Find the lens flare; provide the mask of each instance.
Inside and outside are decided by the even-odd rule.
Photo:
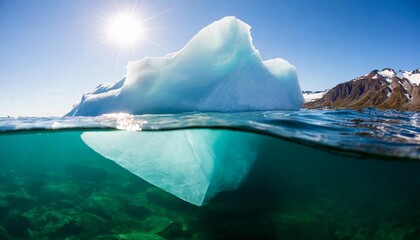
[[[140,20],[139,20],[133,15],[127,13],[123,14],[120,14],[111,19],[110,24],[107,30],[107,34],[109,39],[122,46],[132,46],[139,41],[142,36],[143,31],[143,27]]]

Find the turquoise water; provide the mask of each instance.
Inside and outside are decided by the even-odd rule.
[[[196,113],[177,115],[146,115],[138,116],[116,115],[93,118],[0,118],[0,239],[366,239],[420,239],[420,126],[418,113],[385,112],[368,109],[361,111],[346,111],[255,112],[231,114],[212,114]],[[158,136],[170,132],[184,131],[185,127],[223,133],[240,132],[244,137],[250,136],[262,143],[256,150],[256,158],[238,189],[219,193],[204,205],[199,207],[182,200],[145,181],[114,162],[100,155],[85,144],[80,135],[87,132],[118,132],[122,129],[136,130],[138,134],[151,131]],[[149,145],[150,151],[162,151],[162,146],[158,141],[155,147]]]

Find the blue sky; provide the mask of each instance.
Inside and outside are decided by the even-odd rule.
[[[210,1],[178,0],[109,1],[105,0],[0,0],[0,116],[61,116],[71,109],[73,104],[80,100],[81,95],[103,82],[116,82],[126,73],[126,62],[148,56],[162,56],[180,49],[203,27],[225,16],[236,16],[250,25],[254,43],[264,60],[277,57],[284,58],[297,67],[302,90],[322,90],[366,73],[371,70],[389,67],[396,69],[411,70],[420,67],[420,1],[354,0],[322,0],[302,1],[214,0]],[[109,23],[105,20],[119,11],[132,8],[147,29],[147,40],[141,40],[134,48],[123,48],[109,41],[104,41],[103,33]]]

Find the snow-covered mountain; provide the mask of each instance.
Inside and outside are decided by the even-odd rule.
[[[390,109],[416,111],[420,111],[420,69],[409,71],[399,71],[397,72],[390,68],[384,68],[382,71],[374,70],[367,74],[359,77],[347,82],[339,84],[321,95],[321,93],[315,94],[307,94],[303,93],[305,100],[304,108],[346,108],[357,109],[370,107],[374,107],[380,109]],[[316,97],[320,98],[313,100]]]
[[[322,98],[329,89],[327,89],[323,91],[302,91],[302,94],[304,98],[305,102],[305,103],[310,102],[312,102],[321,98]]]

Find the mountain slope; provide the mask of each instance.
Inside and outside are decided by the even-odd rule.
[[[314,101],[305,103],[303,107],[310,108],[343,108],[358,109],[370,107],[374,107],[380,109],[390,109],[416,111],[420,110],[420,68],[413,71],[400,71],[397,73],[392,69],[386,68],[381,71],[375,70],[365,75],[344,83],[339,84],[324,94],[324,96]]]
[[[322,91],[302,91],[302,95],[303,95],[305,102],[311,102],[316,100],[322,98],[329,89]]]

